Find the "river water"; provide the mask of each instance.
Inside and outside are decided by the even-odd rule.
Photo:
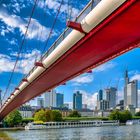
[[[40,130],[35,130],[17,131],[6,131],[6,132],[9,136],[15,140],[140,140],[140,125],[135,125],[131,126],[113,126],[95,127],[77,128],[58,129]]]

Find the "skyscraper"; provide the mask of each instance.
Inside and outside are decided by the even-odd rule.
[[[56,91],[54,90],[49,91],[51,92],[46,92],[44,96],[45,96],[45,107],[56,107]]]
[[[57,92],[54,90],[49,91],[51,92],[46,92],[44,96],[45,100],[45,107],[61,107],[64,103],[64,95],[59,93],[55,93]]]
[[[105,100],[101,100],[97,102],[97,109],[103,111],[110,109],[109,108],[109,101]]]
[[[56,106],[58,107],[62,107],[64,104],[64,95],[60,93],[57,93],[56,96]]]
[[[40,97],[38,98],[37,99],[37,105],[39,108],[43,108],[44,106],[44,99]]]
[[[99,101],[103,100],[103,90],[99,90],[97,97],[97,101]]]
[[[125,110],[128,106],[133,105],[136,109],[138,105],[138,81],[137,80],[129,81],[128,72],[127,70],[125,73],[125,79],[124,94],[124,106]]]
[[[82,108],[82,95],[78,90],[77,92],[73,94],[73,109],[77,110],[81,110]]]
[[[99,90],[97,97],[97,109],[100,110],[105,111],[103,110],[108,110],[109,108],[109,101],[103,99],[103,90]]]
[[[117,89],[115,87],[111,87],[106,89],[105,88],[106,96],[106,100],[109,101],[109,108],[112,109],[116,107],[116,95]]]

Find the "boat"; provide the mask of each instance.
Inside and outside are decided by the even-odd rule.
[[[138,119],[134,120],[127,120],[126,125],[131,125],[140,124],[140,120]]]
[[[86,127],[95,127],[106,126],[110,126],[115,125],[113,126],[119,125],[119,121],[105,121],[98,120],[94,121],[82,121],[66,122],[50,122],[42,123],[38,124],[40,123],[34,123],[36,122],[29,123],[25,126],[25,130],[33,130],[46,129],[50,129],[65,128],[71,128]]]

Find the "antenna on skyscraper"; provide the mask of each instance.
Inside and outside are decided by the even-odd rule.
[[[102,81],[100,79],[100,89],[102,89]]]
[[[110,86],[112,81],[112,79],[111,77],[107,86],[107,90]]]

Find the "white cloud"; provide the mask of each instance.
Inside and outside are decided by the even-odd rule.
[[[119,101],[124,99],[124,91],[123,90],[119,90],[118,92],[117,90],[117,98],[116,102],[119,103]]]
[[[71,82],[74,82],[74,85],[78,85],[76,86],[83,84],[91,83],[92,82],[94,78],[93,79],[93,75],[85,74],[83,75],[81,75],[71,80]]]
[[[26,29],[27,27],[28,19],[23,19],[20,17],[16,15],[11,15],[6,12],[8,11],[1,10],[0,13],[0,20],[4,22],[7,26],[7,29],[4,30],[4,28],[1,32],[1,33],[4,37],[5,33],[9,32],[8,28],[9,30],[13,32],[17,27],[21,33],[21,35],[25,34]],[[47,37],[50,30],[50,28],[47,28],[39,23],[36,19],[32,19],[31,22],[31,23],[28,30],[27,38],[32,39],[38,39],[42,41],[45,41]],[[56,35],[56,32],[55,32],[51,35]]]
[[[46,0],[45,3],[47,5],[47,9],[48,7],[49,9],[54,11],[56,13],[60,5],[60,1],[56,0]],[[78,15],[79,11],[79,10],[71,6],[69,6],[69,10],[70,8],[72,10],[71,15],[72,18],[76,17]],[[64,3],[63,1],[63,5],[61,7],[60,12],[64,14],[68,11],[68,7],[67,3]],[[42,8],[44,8],[44,2],[40,1],[40,3],[38,5]]]
[[[116,65],[116,63],[110,62],[103,64],[92,70],[95,72],[100,72],[108,70],[115,67]]]
[[[34,64],[36,53],[39,57],[40,53],[40,51],[36,50],[31,51],[33,52],[28,52],[28,53],[23,55],[22,53],[21,57],[22,56],[18,62],[17,67],[15,71],[16,72],[26,74],[28,74],[29,70],[30,71]],[[15,62],[12,58],[6,55],[0,54],[0,73],[5,72],[11,72],[14,66]],[[18,54],[13,54],[11,55],[15,56]]]
[[[12,70],[14,63],[15,62],[12,62],[10,57],[6,55],[0,54],[0,72],[7,72],[12,71]],[[5,64],[6,64],[6,65],[5,66]]]
[[[14,9],[15,7],[16,12],[20,12],[21,6],[20,8],[20,4],[16,2],[16,3],[13,4]]]
[[[95,109],[95,107],[97,104],[97,95],[98,93],[97,92],[92,94],[89,93],[83,90],[77,90],[81,92],[79,93],[82,93],[82,102],[83,104],[87,104],[88,108],[93,109]]]
[[[8,43],[14,46],[18,46],[18,43],[17,39],[13,38],[11,40],[7,39],[6,40]]]
[[[135,75],[131,77],[131,80],[140,80],[140,74],[136,73]]]
[[[90,73],[92,74],[84,74],[77,77],[71,80],[72,83],[73,81],[73,85],[76,86],[80,86],[81,84],[85,84],[93,82],[94,78],[94,74]],[[93,68],[93,72],[100,72],[108,70],[116,66],[116,64],[112,62],[108,62],[110,63],[106,63],[94,69]]]

